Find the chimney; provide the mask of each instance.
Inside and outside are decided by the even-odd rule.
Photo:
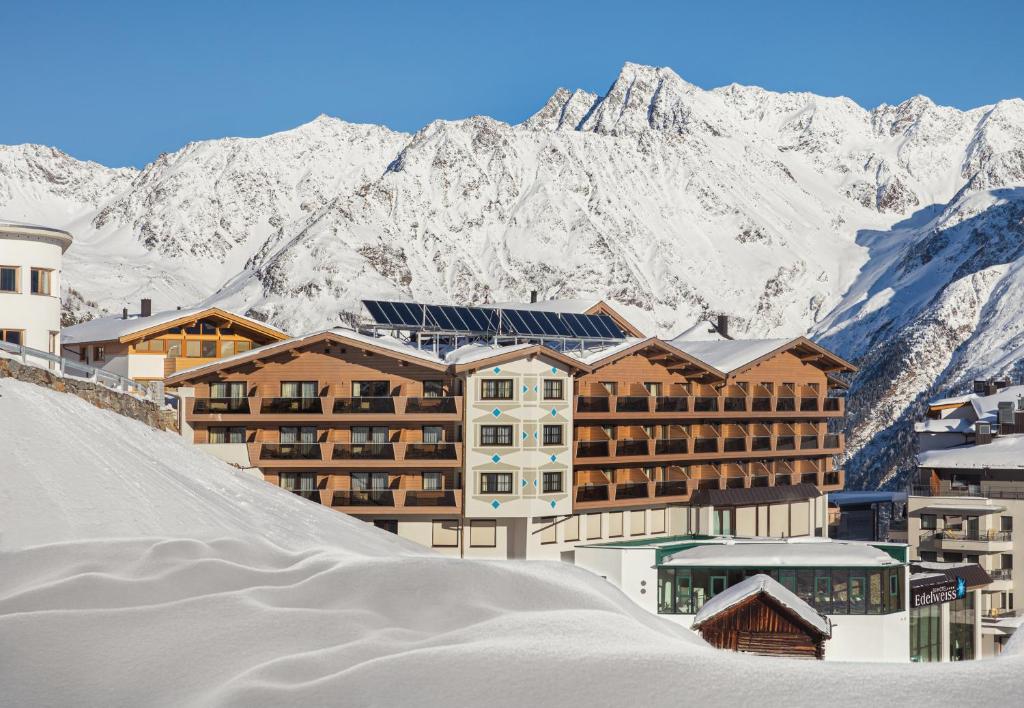
[[[128,308],[124,307],[122,311],[122,319],[127,321],[128,317]]]
[[[152,303],[150,298],[142,298],[141,303],[140,316],[145,318],[151,316],[152,312]]]
[[[530,301],[531,303],[535,303],[537,302],[538,292],[535,290],[531,290],[530,295]]]
[[[729,333],[729,315],[719,314],[717,318],[717,330],[721,336],[727,339],[732,339]]]

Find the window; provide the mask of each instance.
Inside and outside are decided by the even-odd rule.
[[[562,472],[543,472],[543,493],[555,493],[562,492],[563,488],[562,484],[563,476]]]
[[[443,429],[439,426],[422,426],[422,437],[424,443],[441,443],[443,440]]]
[[[352,472],[350,478],[351,488],[356,491],[387,490],[389,485],[389,477],[387,472]]]
[[[513,398],[512,393],[512,379],[485,379],[481,381],[481,398],[485,400],[510,400]]]
[[[210,384],[210,398],[226,398],[237,399],[245,397],[245,390],[246,386],[245,382],[219,382]]]
[[[351,442],[354,444],[382,444],[389,442],[389,428],[386,426],[353,426],[351,429]]]
[[[12,266],[0,266],[0,292],[6,292],[15,293],[19,292],[19,268]]]
[[[186,340],[186,357],[197,358],[200,356],[200,341],[196,340]]]
[[[560,379],[544,379],[543,398],[546,400],[563,400],[563,381]]]
[[[928,562],[937,562],[937,552],[931,551],[920,551],[919,553],[921,561]]]
[[[51,295],[51,271],[47,269],[36,268],[32,268],[30,272],[30,281],[31,293],[38,295]]]
[[[252,349],[252,342],[246,341],[236,341],[235,344],[235,353],[241,353],[249,351]]]
[[[443,474],[440,472],[422,472],[422,488],[425,490],[441,490],[443,487]]]
[[[180,340],[167,341],[167,357],[177,357],[181,356],[182,344]]]
[[[608,517],[609,523],[609,538],[617,538],[623,535],[623,512],[619,511],[620,512],[610,512]]]
[[[423,398],[439,398],[444,397],[444,389],[443,382],[439,380],[429,380],[423,382]]]
[[[470,521],[470,547],[496,547],[496,520],[481,520],[475,519]]]
[[[294,426],[286,426],[280,428],[280,444],[312,444],[317,442],[317,431],[316,427],[310,426],[304,426],[300,427]]]
[[[213,444],[242,443],[246,442],[246,429],[243,427],[211,427],[209,430],[209,443]]]
[[[93,362],[98,362],[105,361],[105,348],[102,346],[94,346],[92,350],[93,351],[92,358]]]
[[[201,356],[204,358],[217,358],[217,342],[214,340],[201,340]]]
[[[937,527],[937,516],[934,514],[921,514],[921,528],[924,530],[935,530]]]
[[[1004,515],[1000,517],[1000,531],[1005,532],[1012,532],[1013,528],[1013,517]]]
[[[644,386],[647,391],[648,395],[658,397],[656,396],[661,396],[661,383],[655,382],[645,382]]]
[[[390,393],[389,381],[352,381],[352,398],[367,397],[388,397]]]
[[[601,382],[601,385],[604,389],[607,395],[613,396],[617,394],[617,382],[609,382]]]
[[[459,542],[459,524],[458,520],[452,519],[435,519],[432,523],[432,547],[457,547]]]
[[[280,476],[280,486],[290,491],[314,491],[316,488],[316,477],[315,473],[293,473],[283,472]]]
[[[374,526],[377,528],[393,534],[398,534],[398,521],[391,519],[378,519],[373,521]]]
[[[235,342],[232,340],[225,340],[221,342],[221,357],[227,357],[235,355]]]
[[[511,494],[513,477],[512,473],[481,473],[481,492],[493,494]]]
[[[21,330],[7,329],[0,329],[0,339],[10,344],[21,345],[23,342],[23,333]]]
[[[563,445],[563,426],[558,424],[552,425],[545,424],[543,427],[543,445]]]
[[[313,398],[317,397],[317,381],[287,381],[281,383],[281,398]]]
[[[512,432],[514,428],[510,425],[482,425],[480,428],[480,442],[481,446],[511,446],[513,437]]]

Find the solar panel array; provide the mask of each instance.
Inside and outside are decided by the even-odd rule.
[[[377,324],[416,331],[438,331],[469,334],[519,336],[547,338],[602,339],[623,339],[625,335],[612,318],[606,315],[592,315],[550,312],[535,310],[499,309],[435,305],[390,301],[363,300],[363,303]]]

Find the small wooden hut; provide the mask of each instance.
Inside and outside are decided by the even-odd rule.
[[[755,575],[711,598],[696,615],[692,627],[710,644],[718,648],[763,655],[824,659],[825,641],[831,638],[831,623],[827,618],[776,581],[766,575]]]

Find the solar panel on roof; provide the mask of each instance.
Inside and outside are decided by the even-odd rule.
[[[436,305],[427,305],[425,308],[429,320],[441,329],[446,330],[458,331],[464,329],[458,321],[454,321],[449,316],[444,307]]]
[[[380,302],[375,301],[362,301],[367,308],[374,320],[379,323],[389,323]]]
[[[593,315],[590,320],[606,335],[611,338],[621,338],[624,336],[622,331],[611,317],[607,315]]]

